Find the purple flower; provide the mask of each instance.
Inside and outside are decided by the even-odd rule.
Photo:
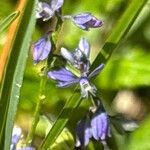
[[[51,4],[49,4],[45,2],[40,2],[39,1],[37,10],[36,14],[36,18],[42,18],[44,22],[45,21],[46,21],[53,17],[56,11],[60,11],[59,10],[62,6],[64,2],[64,0],[51,0],[50,3]]]
[[[103,25],[103,21],[102,21],[98,19],[90,13],[88,12],[84,12],[86,13],[82,13],[74,16],[71,16],[67,15],[69,16],[64,16],[64,18],[67,18],[72,20],[75,24],[75,25],[84,30],[89,30],[89,28],[94,28],[101,27]]]
[[[108,116],[106,112],[99,110],[92,116],[91,123],[91,130],[93,138],[97,140],[106,140],[106,137],[110,135],[110,130]]]
[[[86,119],[83,119],[78,122],[76,130],[76,147],[80,147],[85,146],[89,143],[90,138],[92,138],[92,137],[96,140],[101,140],[102,144],[106,147],[106,145],[107,143],[105,142],[107,137],[110,136],[110,129],[109,120],[108,116],[106,112],[101,110],[97,110],[97,112],[92,114],[91,119],[88,118],[90,117],[86,117]]]
[[[11,144],[10,149],[11,150],[35,150],[35,148],[28,146],[17,146],[18,143],[22,136],[22,131],[20,127],[15,126],[13,129],[12,136]]]
[[[90,124],[90,119],[89,118],[85,118],[85,119],[80,120],[77,125],[76,132],[76,147],[84,146],[88,145],[89,141],[92,136]]]
[[[84,38],[80,38],[80,40],[78,46],[74,51],[75,52],[71,52],[64,48],[61,48],[61,54],[66,60],[79,69],[84,71],[85,72],[90,69],[89,68],[90,63],[89,61],[90,49],[90,45],[88,41]]]
[[[35,63],[37,63],[42,60],[43,60],[48,57],[49,54],[51,50],[51,44],[48,34],[45,34],[45,35],[35,42],[33,46],[33,59]]]
[[[57,87],[65,87],[69,86],[73,84],[79,83],[80,84],[81,92],[81,96],[84,97],[88,97],[89,93],[95,96],[97,90],[95,86],[91,83],[90,82],[90,78],[98,74],[100,70],[104,67],[104,64],[100,64],[97,68],[92,71],[90,71],[90,63],[89,59],[90,51],[90,46],[88,42],[85,38],[81,38],[79,42],[78,47],[74,50],[76,51],[71,52],[64,48],[61,48],[61,53],[64,58],[70,63],[77,68],[80,73],[79,72],[77,76],[76,73],[66,69],[67,68],[61,68],[56,70],[52,70],[48,72],[48,76],[53,79],[57,81],[58,81]]]
[[[81,76],[77,76],[65,68],[61,68],[56,70],[52,70],[48,72],[48,76],[53,79],[57,81],[58,81],[58,82],[57,86],[60,87],[67,87],[74,84],[79,83],[81,88],[81,96],[84,97],[88,97],[89,93],[93,95],[94,97],[96,93],[96,87],[91,83],[90,83],[89,79],[94,76],[98,74],[101,69],[103,68],[104,64],[100,64],[94,71],[85,73],[80,75]]]
[[[22,132],[21,128],[17,127],[14,127],[12,134],[11,147],[10,149],[13,150],[15,149],[17,144],[21,137],[22,133]]]
[[[18,147],[17,150],[35,150],[35,148],[27,146],[23,146],[25,147]]]

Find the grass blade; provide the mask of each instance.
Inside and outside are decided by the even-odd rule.
[[[0,33],[4,30],[17,18],[19,14],[19,11],[17,11],[12,13],[8,16],[7,16],[4,20],[0,22]]]
[[[3,79],[1,88],[0,109],[0,118],[1,122],[0,127],[0,148],[6,150],[10,149],[9,146],[10,148],[11,135],[15,116],[19,99],[20,90],[22,83],[23,79],[23,75],[26,64],[27,57],[30,44],[30,42],[33,30],[35,26],[35,8],[36,0],[26,0],[25,3],[24,11],[23,11],[18,28],[11,46],[11,53],[7,64],[5,73]]]
[[[123,14],[121,18],[119,19],[117,24],[113,29],[110,35],[106,41],[105,44],[100,52],[93,63],[92,66],[93,69],[97,67],[99,64],[103,62],[103,63],[107,62],[107,61],[111,55],[111,54],[113,51],[117,46],[120,42],[127,34],[129,30],[130,29],[141,10],[147,1],[148,0],[143,0],[139,1],[133,0],[129,5],[125,12]]]

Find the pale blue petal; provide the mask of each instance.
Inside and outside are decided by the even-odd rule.
[[[88,41],[84,38],[81,38],[79,42],[78,48],[80,49],[87,59],[89,59],[90,50],[90,46]]]
[[[65,68],[61,68],[61,69],[49,71],[48,74],[49,77],[55,80],[58,80],[64,82],[68,82],[76,80],[78,78],[76,76],[66,69]]]
[[[57,87],[67,87],[71,85],[75,84],[79,82],[79,81],[78,77],[77,79],[75,79],[71,81],[61,82],[63,81],[58,81]]]
[[[74,58],[73,53],[72,53],[65,48],[62,47],[61,50],[61,55],[67,60],[71,63],[74,63]]]
[[[60,9],[62,6],[64,2],[64,0],[51,0],[50,7],[51,5],[51,7],[54,11]]]
[[[43,37],[38,40],[38,41],[34,43],[33,48],[33,59],[35,63],[36,61],[36,63],[42,60],[43,60],[48,57],[49,54],[51,50],[51,43],[48,37],[49,36],[43,36]]]
[[[88,76],[88,78],[90,78],[96,75],[103,69],[104,65],[103,63],[101,64],[91,72]]]

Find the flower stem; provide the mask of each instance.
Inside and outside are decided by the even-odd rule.
[[[51,64],[53,59],[51,53],[50,53],[46,62],[44,70],[44,73],[41,79],[40,84],[39,90],[39,94],[38,98],[37,103],[34,114],[33,119],[30,130],[29,130],[25,143],[26,145],[30,145],[32,142],[35,131],[40,118],[40,112],[43,102],[44,104],[45,94],[45,89],[47,80],[46,75],[49,67],[50,68],[51,68]],[[52,22],[54,22],[52,26],[51,27],[50,31],[53,31],[53,33],[56,33],[61,30],[62,24],[62,22],[58,22],[58,20],[55,24],[55,17]],[[55,40],[51,37],[52,49],[51,51],[53,52],[56,51],[56,48],[58,40],[58,35]],[[59,28],[57,29],[58,24],[59,24]]]
[[[40,118],[40,110],[43,102],[45,98],[44,91],[45,91],[46,81],[47,80],[45,76],[46,75],[44,75],[41,80],[40,83],[40,87],[38,99],[34,114],[33,119],[30,130],[29,130],[26,141],[26,145],[31,144],[31,142],[32,142],[35,131]]]

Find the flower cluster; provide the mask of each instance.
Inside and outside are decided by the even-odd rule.
[[[57,14],[60,10],[60,9],[62,6],[64,2],[64,0],[51,0],[50,3],[43,2],[39,2],[38,5],[36,16],[36,18],[42,18],[44,22],[45,21],[46,21],[52,18],[55,14],[56,12]]]
[[[92,111],[92,115],[85,118],[79,121],[77,125],[76,132],[76,137],[77,135],[76,142],[76,147],[81,147],[86,146],[89,142],[89,141],[92,137],[96,140],[98,140],[105,141],[108,136],[109,138],[110,134],[110,130],[109,121],[107,113],[103,110],[102,109],[98,109],[94,114]]]
[[[81,98],[89,98],[95,99],[97,95],[97,89],[95,85],[90,81],[92,77],[96,76],[100,72],[105,65],[101,62],[98,67],[92,70],[90,60],[89,58],[90,54],[90,44],[86,38],[81,37],[77,46],[73,51],[71,51],[63,47],[60,50],[60,56],[66,62],[66,66],[59,66],[59,68],[52,69],[51,64],[48,72],[46,72],[49,77],[57,82],[57,87],[61,88],[70,86],[76,84],[80,84],[81,94]],[[100,108],[98,102],[95,102],[95,111],[90,110],[86,118],[83,119],[78,122],[76,132],[77,138],[76,143],[76,147],[86,146],[91,138],[98,140],[105,141],[109,134],[110,129],[108,116],[104,109]],[[44,21],[47,21],[54,17],[57,17],[57,21],[56,26],[62,26],[58,20],[64,21],[66,20],[70,20],[78,27],[83,30],[87,31],[91,28],[97,28],[103,26],[103,21],[98,19],[90,13],[86,12],[80,13],[76,15],[62,15],[61,7],[63,6],[65,0],[51,0],[50,3],[44,2],[39,2],[36,15],[37,19],[40,18]],[[47,33],[34,43],[33,48],[33,59],[35,63],[37,63],[45,59],[49,56],[54,56],[52,50],[56,45],[55,41],[52,41],[50,37],[52,32],[57,32],[57,28],[52,31],[48,30]]]
[[[80,73],[78,76],[71,72],[67,67],[65,68],[61,68],[56,70],[52,70],[48,72],[48,76],[53,79],[58,81],[57,87],[65,87],[69,86],[73,84],[79,83],[81,88],[81,96],[84,97],[88,97],[89,93],[93,95],[94,96],[96,96],[96,92],[97,90],[95,86],[89,81],[90,79],[91,78],[99,73],[99,71],[103,68],[104,64],[100,64],[97,68],[92,71],[90,69],[89,55],[90,51],[90,47],[88,42],[85,38],[81,38],[78,46],[75,50],[75,51],[71,53],[67,49],[63,48],[61,48],[61,53],[64,58],[75,67],[78,69],[79,69]]]
[[[21,139],[23,135],[22,136],[22,131],[20,127],[15,126],[13,129],[12,136],[11,144],[10,149],[11,150],[34,150],[36,149],[30,146],[21,146],[18,144]]]
[[[104,22],[98,19],[90,13],[88,12],[83,13],[75,15],[65,15],[63,16],[61,12],[61,7],[63,6],[64,2],[64,0],[52,0],[48,3],[44,2],[38,2],[38,7],[36,10],[36,17],[37,19],[41,18],[43,21],[47,21],[51,19],[52,17],[56,16],[62,20],[63,21],[65,21],[65,19],[68,19],[72,21],[75,25],[84,30],[89,30],[89,28],[97,28],[102,26]],[[36,63],[45,59],[46,59],[51,51],[52,48],[50,39],[49,38],[49,31],[47,31],[47,33],[34,43],[33,48],[33,61]]]

